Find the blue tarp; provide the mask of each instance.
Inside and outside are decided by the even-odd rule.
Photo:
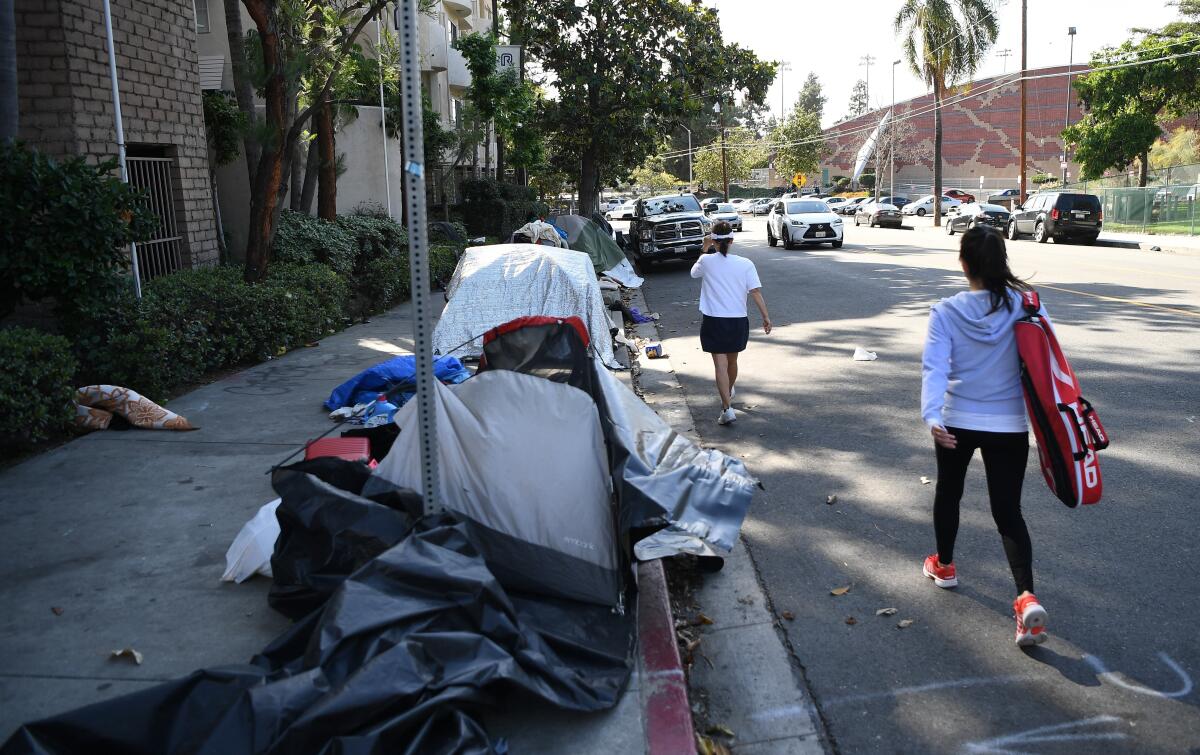
[[[407,384],[411,389],[392,396],[392,402],[398,406],[403,405],[415,394],[415,356],[403,355],[388,360],[365,370],[336,388],[324,404],[327,409],[333,410],[375,400],[379,393],[391,387]],[[434,377],[446,384],[458,384],[471,377],[471,373],[456,357],[444,356],[436,359],[434,363]]]

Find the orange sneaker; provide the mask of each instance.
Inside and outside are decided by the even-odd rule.
[[[942,588],[951,588],[957,586],[958,582],[956,575],[956,570],[953,563],[943,566],[939,564],[938,554],[935,553],[927,557],[923,564],[923,574],[933,580],[935,585]]]
[[[1021,647],[1036,645],[1044,642],[1048,635],[1045,630],[1047,615],[1046,611],[1033,594],[1028,594],[1015,600],[1013,606],[1016,623],[1015,643]]]

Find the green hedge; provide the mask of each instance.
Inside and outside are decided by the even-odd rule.
[[[74,391],[71,379],[77,367],[66,338],[31,329],[14,327],[0,330],[0,445],[41,440],[64,430],[71,424],[74,413],[71,403]]]
[[[491,178],[464,180],[462,185],[463,199],[463,212],[466,223],[466,228],[471,236],[492,236],[505,239],[515,230],[525,223],[529,213],[544,214],[548,212],[548,205],[537,200],[533,189],[513,184],[499,183]]]

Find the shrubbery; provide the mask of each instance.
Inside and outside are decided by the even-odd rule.
[[[466,221],[466,228],[470,234],[504,238],[525,223],[529,213],[546,214],[549,206],[536,200],[534,189],[513,184],[500,183],[490,178],[463,180],[462,188],[464,200],[463,210]]]
[[[0,445],[6,445],[11,441],[37,441],[63,430],[71,423],[74,412],[71,405],[74,389],[71,382],[76,366],[70,350],[70,343],[62,337],[27,328],[0,328]]]

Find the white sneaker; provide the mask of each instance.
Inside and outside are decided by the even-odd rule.
[[[719,425],[726,425],[736,421],[737,417],[734,409],[731,407],[723,410],[717,421]]]

